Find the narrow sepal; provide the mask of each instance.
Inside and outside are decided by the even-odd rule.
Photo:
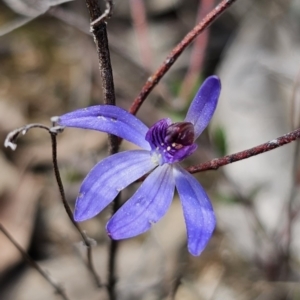
[[[98,105],[77,110],[63,115],[58,118],[57,123],[64,126],[96,130],[116,135],[137,145],[146,150],[150,150],[150,144],[144,139],[148,130],[147,126],[134,116],[123,109],[119,107],[110,105]]]
[[[173,199],[175,186],[172,171],[172,167],[167,164],[157,167],[146,179],[137,191],[117,212],[109,221],[107,225],[107,231],[109,236],[113,239],[123,239],[133,237],[145,232],[150,228],[152,224],[156,222],[165,215]]]
[[[83,221],[92,218],[105,208],[109,203],[113,201],[120,191],[150,171],[156,166],[151,159],[149,151],[143,150],[131,150],[112,155],[101,161],[93,168],[84,180],[81,186],[79,194],[76,202],[74,216],[75,221]]]
[[[185,120],[186,122],[190,122],[194,125],[195,135],[195,139],[200,135],[207,126],[213,115],[216,108],[221,89],[221,84],[219,78],[216,76],[210,76],[204,81],[195,96],[190,106],[187,114]]]
[[[211,237],[215,227],[216,221],[212,205],[205,191],[196,179],[181,167],[178,165],[174,167],[174,174],[176,187],[182,204],[185,221],[187,229],[188,247],[189,252],[195,256],[199,256],[206,246]]]

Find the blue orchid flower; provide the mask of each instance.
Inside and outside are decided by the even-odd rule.
[[[219,77],[211,76],[204,81],[191,104],[183,122],[174,123],[168,118],[158,121],[150,129],[132,114],[116,106],[104,105],[99,105],[77,110],[58,117],[58,124],[63,126],[97,130],[115,135],[127,140],[142,148],[142,150],[135,150],[125,151],[108,157],[96,164],[82,183],[75,207],[74,216],[75,221],[83,221],[94,217],[113,201],[119,192],[149,172],[149,174],[135,193],[112,217],[108,222],[106,228],[109,236],[116,240],[133,237],[145,232],[155,223],[164,216],[171,204],[176,186],[181,201],[187,230],[188,250],[194,256],[200,255],[207,244],[214,230],[216,222],[212,206],[206,193],[197,180],[180,166],[179,162],[194,152],[197,147],[195,141],[207,126],[215,110],[221,89]]]

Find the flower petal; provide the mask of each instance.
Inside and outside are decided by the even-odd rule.
[[[120,191],[139,178],[151,170],[156,166],[151,159],[150,152],[143,150],[131,150],[112,155],[101,161],[93,168],[84,180],[80,189],[79,195],[76,201],[74,216],[75,221],[83,221],[93,217],[105,208],[109,203],[113,201]]]
[[[107,231],[109,236],[113,239],[121,239],[133,237],[145,232],[150,228],[152,224],[156,222],[165,215],[172,201],[174,195],[175,185],[171,166],[167,164],[157,167],[145,180],[137,191],[116,213],[109,221],[107,225]]]
[[[146,150],[150,150],[150,144],[144,139],[148,130],[147,126],[134,116],[123,109],[119,107],[110,105],[97,105],[74,111],[63,115],[58,118],[57,123],[64,126],[98,130],[104,132],[110,133],[125,139],[137,145]]]
[[[221,86],[220,79],[216,76],[210,76],[204,81],[199,89],[192,102],[190,106],[186,116],[185,121],[194,124],[195,134],[195,139],[200,135],[207,126],[214,113],[218,100],[220,94]]]
[[[183,207],[184,216],[187,228],[188,245],[188,249],[191,254],[195,256],[199,256],[206,246],[214,230],[216,222],[212,206],[206,193],[197,180],[181,167],[178,164],[174,169],[175,184]]]

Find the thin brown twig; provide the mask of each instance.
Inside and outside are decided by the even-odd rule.
[[[185,49],[186,47],[190,45],[199,34],[205,29],[212,24],[215,19],[217,18],[235,2],[238,0],[223,0],[209,13],[206,16],[201,22],[196,25],[170,53],[162,64],[154,74],[148,78],[140,93],[137,97],[133,102],[129,110],[129,112],[135,115],[148,95],[170,68],[178,58]]]
[[[59,190],[62,202],[66,212],[70,220],[81,236],[85,245],[87,248],[87,266],[91,273],[98,287],[102,287],[101,281],[95,270],[93,263],[92,256],[92,245],[91,241],[84,231],[82,231],[78,224],[74,220],[72,211],[66,199],[64,189],[59,170],[58,166],[57,157],[57,145],[56,138],[57,134],[63,131],[63,128],[59,126],[53,127],[49,127],[42,124],[33,123],[17,129],[13,131],[8,134],[4,143],[5,147],[9,147],[13,150],[17,149],[16,148],[16,140],[20,134],[26,134],[30,129],[37,128],[43,129],[47,131],[51,137],[52,151],[52,159],[54,172],[56,180]],[[55,117],[51,120],[55,121]]]
[[[60,295],[64,300],[69,300],[64,290],[61,285],[54,281],[48,273],[39,266],[28,254],[22,247],[12,236],[4,226],[0,223],[0,230],[16,248],[21,254],[22,256],[27,262],[31,267],[38,271],[41,276],[45,278],[48,283],[54,288],[56,293]]]
[[[194,166],[187,168],[187,171],[191,173],[191,174],[205,171],[210,170],[217,170],[218,168],[237,161],[252,157],[253,156],[267,152],[292,142],[300,138],[300,128],[293,131],[268,142],[240,152],[224,156],[224,157],[214,159],[204,163]]]
[[[102,14],[99,6],[97,0],[86,0],[87,7],[89,11],[91,24],[91,29],[97,49],[100,73],[102,81],[102,86],[105,104],[116,105],[115,98],[115,94],[113,76],[110,58],[110,53],[109,49],[106,25],[106,19],[112,15],[113,4],[111,0],[106,0],[107,10]],[[107,289],[109,294],[110,300],[116,300],[116,292],[115,288],[116,282],[116,259],[118,247],[118,242],[114,240],[111,240],[109,253],[108,268],[108,280]],[[110,134],[108,135],[109,153],[111,155],[117,153],[119,148],[119,138]],[[116,212],[120,205],[120,194],[114,201],[112,205],[112,215]]]
[[[62,202],[69,218],[81,236],[87,249],[87,264],[88,268],[93,276],[95,282],[98,287],[102,287],[102,284],[99,276],[96,271],[93,263],[92,250],[92,245],[91,241],[84,231],[82,231],[80,227],[73,217],[73,213],[66,199],[62,181],[61,178],[58,166],[57,157],[57,148],[56,133],[51,133],[49,130],[50,136],[51,134],[52,151],[53,167],[56,179],[61,197]]]
[[[86,4],[90,14],[91,26],[91,30],[94,40],[97,49],[98,55],[99,68],[102,81],[102,85],[104,101],[105,104],[115,105],[115,100],[114,85],[113,76],[110,58],[110,53],[108,44],[107,29],[106,24],[104,20],[95,23],[94,20],[96,20],[107,14],[111,15],[111,12],[102,14],[99,6],[97,0],[86,0]],[[112,9],[112,5],[108,7]]]

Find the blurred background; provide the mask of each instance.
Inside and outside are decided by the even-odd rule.
[[[300,273],[299,162],[298,142],[279,149],[212,171],[195,174],[208,192],[216,212],[218,225],[212,238],[201,257],[193,257],[187,252],[185,226],[179,201],[176,195],[168,214],[146,234],[120,243],[118,258],[118,299],[177,299],[195,300],[300,299],[299,277]],[[222,91],[218,107],[209,129],[198,139],[199,145],[197,152],[183,162],[185,166],[191,166],[217,157],[246,149],[275,138],[299,127],[300,85],[300,0],[239,0],[187,49],[147,99],[138,114],[139,118],[149,126],[163,117],[171,117],[174,122],[183,119],[190,102],[204,78],[213,73],[221,77]],[[5,0],[0,3],[0,135],[3,142],[9,131],[28,123],[38,122],[50,126],[50,117],[62,114],[74,109],[103,103],[97,56],[93,40],[89,33],[89,19],[84,1],[34,0]],[[70,299],[108,299],[105,290],[97,288],[84,263],[86,256],[80,237],[69,220],[61,203],[52,168],[50,139],[47,133],[36,129],[19,139],[17,151],[1,148],[0,159],[0,222],[41,267],[48,271],[52,278],[63,285]],[[172,49],[217,2],[212,0],[116,0],[113,16],[108,22],[108,31],[118,106],[128,109],[150,74],[154,72]],[[107,156],[107,136],[98,132],[68,129],[58,136],[58,155],[61,174],[69,203],[73,208],[80,183],[95,163]],[[51,286],[33,269],[28,266],[8,239],[0,231],[0,300],[44,300],[60,299]],[[95,218],[80,225],[97,244],[93,249],[96,269],[105,283],[109,241],[104,227],[110,215],[108,208]],[[127,200],[137,188],[137,183],[122,192],[122,200]],[[132,149],[133,145],[123,142],[121,150]]]

